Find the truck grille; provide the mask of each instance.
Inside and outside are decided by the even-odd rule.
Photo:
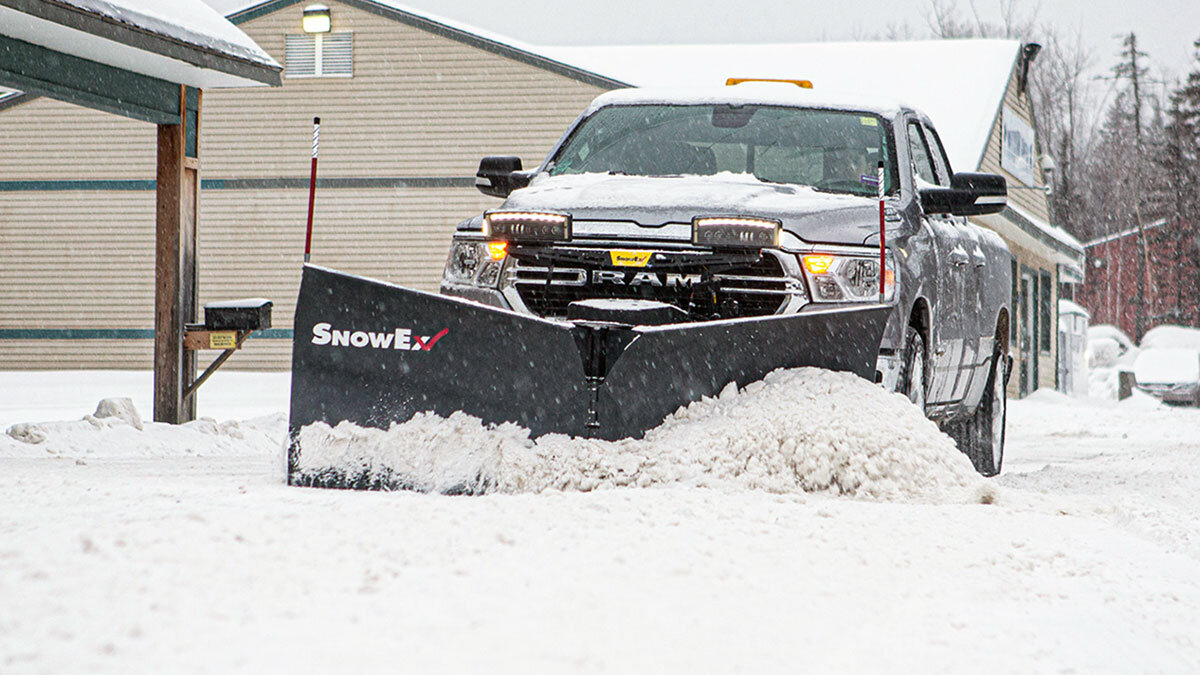
[[[610,266],[590,265],[596,258],[567,262],[560,259],[551,266],[544,261],[515,258],[510,278],[526,307],[535,314],[550,317],[565,317],[570,302],[594,298],[643,299],[668,303],[686,311],[696,319],[731,318],[776,314],[792,296],[807,296],[801,281],[788,275],[776,255],[765,252],[757,260],[732,264],[709,264],[703,256],[693,256],[693,261],[642,267],[615,268]]]

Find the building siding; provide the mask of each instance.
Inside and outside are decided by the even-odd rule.
[[[156,132],[154,125],[46,98],[36,98],[0,112],[0,181],[127,179],[153,180],[155,176]]]
[[[0,298],[0,328],[81,328],[88,327],[143,328],[153,327],[155,198],[154,191],[130,192],[67,191],[61,192],[0,192]],[[0,341],[0,349],[7,353],[13,344]]]

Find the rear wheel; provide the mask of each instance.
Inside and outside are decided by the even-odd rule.
[[[971,460],[977,472],[985,476],[994,476],[1000,473],[1003,457],[1007,401],[1006,396],[1006,370],[1004,356],[1001,350],[997,348],[993,355],[993,361],[984,395],[974,414],[966,420],[962,430],[960,446]]]
[[[899,392],[907,396],[910,401],[924,412],[926,403],[926,395],[928,382],[925,349],[925,342],[920,332],[914,326],[907,326],[903,357],[903,364],[899,379]]]

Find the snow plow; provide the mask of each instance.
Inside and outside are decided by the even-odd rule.
[[[874,378],[878,348],[889,310],[883,305],[833,309],[801,314],[657,325],[638,325],[598,319],[551,320],[345,274],[309,264],[304,269],[294,327],[293,361],[288,468],[290,484],[323,487],[403,488],[398,483],[350,484],[338,473],[300,471],[300,428],[320,421],[333,426],[345,421],[382,430],[428,410],[444,417],[461,410],[491,425],[510,421],[529,429],[534,437],[552,433],[607,439],[641,436],[682,405],[718,393],[731,381],[743,386],[778,368],[809,366],[852,372],[866,378]],[[631,307],[616,307],[607,316],[620,316]]]

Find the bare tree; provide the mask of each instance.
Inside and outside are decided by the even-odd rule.
[[[1000,23],[989,22],[982,17],[974,0],[968,3],[972,14],[968,19],[960,15],[957,3],[952,0],[930,0],[928,9],[925,13],[926,21],[934,37],[945,39],[968,38],[987,38],[1026,39],[1035,33],[1036,17],[1040,7],[1040,3],[1034,5],[1031,13],[1024,13],[1019,10],[1019,0],[1000,0]]]
[[[1094,62],[1093,53],[1085,47],[1079,30],[1065,37],[1051,29],[1043,29],[1043,48],[1036,68],[1031,69],[1030,91],[1034,106],[1037,134],[1044,150],[1054,158],[1058,168],[1049,178],[1053,189],[1049,197],[1054,221],[1083,239],[1098,234],[1091,229],[1092,221],[1086,217],[1079,172],[1095,145],[1094,83],[1087,75]]]

